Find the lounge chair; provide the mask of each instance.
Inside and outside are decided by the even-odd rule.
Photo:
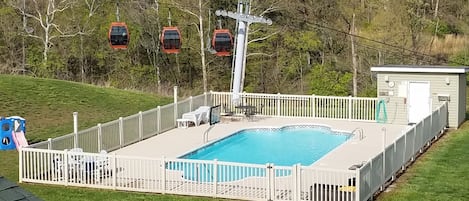
[[[195,126],[197,126],[201,124],[202,123],[207,123],[209,119],[210,111],[210,106],[200,106],[200,107],[193,111],[186,113],[185,112],[182,116],[182,119],[186,119],[194,123]]]

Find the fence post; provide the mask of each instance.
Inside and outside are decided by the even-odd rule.
[[[178,94],[178,87],[176,86],[174,86],[173,95],[174,111],[174,125],[172,126],[176,127],[177,122],[176,121],[178,117],[178,96],[177,98]]]
[[[73,123],[74,129],[74,148],[77,148],[78,146],[78,112],[73,112],[73,119],[74,125]]]
[[[204,92],[204,105],[207,106],[208,104],[207,105],[208,101],[207,92]]]
[[[273,170],[274,168],[273,164],[268,164],[270,163],[266,164],[266,168],[267,184],[268,185],[267,188],[268,189],[267,192],[268,193],[267,198],[270,201],[274,199],[275,197],[275,187],[274,182],[275,180],[273,172],[276,172]]]
[[[438,109],[438,125],[436,126],[438,126],[437,130],[438,128],[438,133],[436,135],[434,140],[437,140],[440,134],[442,134],[441,118],[441,110],[442,106],[441,105]]]
[[[140,142],[143,138],[143,115],[142,111],[139,111],[139,121],[138,125],[139,129],[138,128],[139,136],[139,140]]]
[[[312,94],[312,112],[313,118],[316,118],[316,99],[315,94]]]
[[[215,106],[221,103],[218,102],[220,101],[215,101],[213,96],[213,92],[214,93],[211,89],[208,93],[210,97],[209,100],[210,98],[210,106]]]
[[[418,146],[420,146],[419,148],[419,152],[420,154],[423,153],[423,147],[425,144],[424,140],[423,142],[423,137],[425,134],[425,125],[426,127],[424,119],[421,120],[422,124],[421,129],[422,129],[421,134],[421,136],[419,136],[421,143],[422,144]]]
[[[98,132],[98,151],[99,153],[102,149],[102,127],[101,123],[99,123],[97,124]]]
[[[433,112],[431,112],[430,119],[430,136],[432,137],[428,137],[428,144],[427,144],[429,147],[432,138],[433,138],[438,134],[433,131],[435,131],[433,123]]]
[[[156,113],[157,117],[157,134],[160,134],[161,128],[161,107],[159,106],[158,105]]]
[[[193,111],[193,98],[191,95],[189,98],[189,111]]]
[[[281,104],[280,95],[282,94],[278,93],[277,94],[277,116],[280,116],[281,112],[281,108],[280,105]]]
[[[69,162],[68,159],[69,159],[68,155],[68,151],[66,148],[64,151],[64,164],[67,164],[65,165],[64,166],[64,174],[65,186],[68,186],[69,178],[69,164],[68,166]]]
[[[48,138],[48,150],[51,150],[52,148],[52,139],[50,138]]]
[[[217,178],[218,173],[217,168],[218,170],[218,166],[217,159],[214,159],[214,161],[213,168],[214,166],[213,173],[213,181],[214,179],[213,183],[214,181],[213,192],[213,196],[216,197],[217,197],[217,184],[218,176]]]
[[[404,135],[404,145],[403,158],[402,156],[403,160],[403,161],[400,162],[402,163],[401,170],[404,171],[405,171],[406,162],[408,159],[406,158],[407,152],[407,145],[408,147],[407,141],[408,133],[408,129],[405,129],[407,130],[401,132],[401,135]]]
[[[166,192],[166,167],[167,169],[166,164],[165,158],[164,155],[161,159],[161,165],[162,169],[161,167],[162,183],[161,181],[162,187],[161,185],[162,190],[162,194],[165,194]]]
[[[121,117],[119,117],[119,140],[120,148],[122,148],[123,142],[123,136],[124,134],[123,131],[124,133],[123,128],[123,118]]]
[[[19,159],[18,163],[19,169],[19,183],[22,183],[23,173],[23,149],[20,145],[18,150],[19,154]],[[29,170],[29,167],[28,168]]]
[[[381,130],[383,131],[383,136],[382,140],[383,146],[383,161],[382,166],[383,164],[382,179],[384,180],[380,181],[381,185],[381,190],[383,190],[385,181],[386,181],[386,129],[384,126]]]
[[[418,126],[414,125],[414,130],[413,128],[414,135],[413,133],[412,148],[412,152],[411,161],[413,162],[415,158],[415,154],[416,152],[415,148],[415,144],[417,132],[417,127]]]
[[[117,182],[117,160],[116,153],[113,153],[112,156],[112,184],[113,189],[116,190],[117,188],[116,184]]]
[[[355,185],[356,189],[355,190],[355,199],[356,201],[360,201],[361,200],[360,193],[361,183],[360,168],[357,168],[356,170]]]
[[[296,164],[292,166],[292,170],[293,186],[293,190],[292,188],[293,194],[293,200],[300,200],[301,196],[300,195],[300,164]]]
[[[352,119],[352,110],[353,112],[352,107],[352,103],[353,99],[352,96],[349,96],[348,99],[348,118],[350,122]]]

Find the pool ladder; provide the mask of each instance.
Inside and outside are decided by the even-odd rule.
[[[208,142],[208,137],[209,131],[213,128],[215,124],[214,125],[210,125],[210,126],[204,133],[203,138],[203,142],[204,144]]]
[[[355,129],[351,132],[354,136],[357,136],[354,138],[360,141],[364,138],[363,129],[359,127]]]

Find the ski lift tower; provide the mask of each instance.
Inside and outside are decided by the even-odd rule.
[[[237,12],[235,13],[228,11],[222,10],[218,10],[214,13],[218,16],[224,16],[232,18],[237,20],[238,25],[236,42],[234,72],[232,75],[232,81],[231,85],[232,95],[232,102],[236,105],[240,103],[240,93],[242,92],[245,67],[246,60],[247,38],[247,31],[249,24],[254,23],[262,23],[270,25],[272,24],[272,20],[261,17],[255,16],[250,15],[250,0],[238,0],[238,5]]]

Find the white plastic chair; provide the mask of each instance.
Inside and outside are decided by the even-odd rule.
[[[205,123],[208,122],[209,118],[210,106],[200,106],[200,107],[193,111],[186,113],[185,112],[182,116],[182,119],[186,119],[194,123],[195,126],[199,126],[201,123]]]

